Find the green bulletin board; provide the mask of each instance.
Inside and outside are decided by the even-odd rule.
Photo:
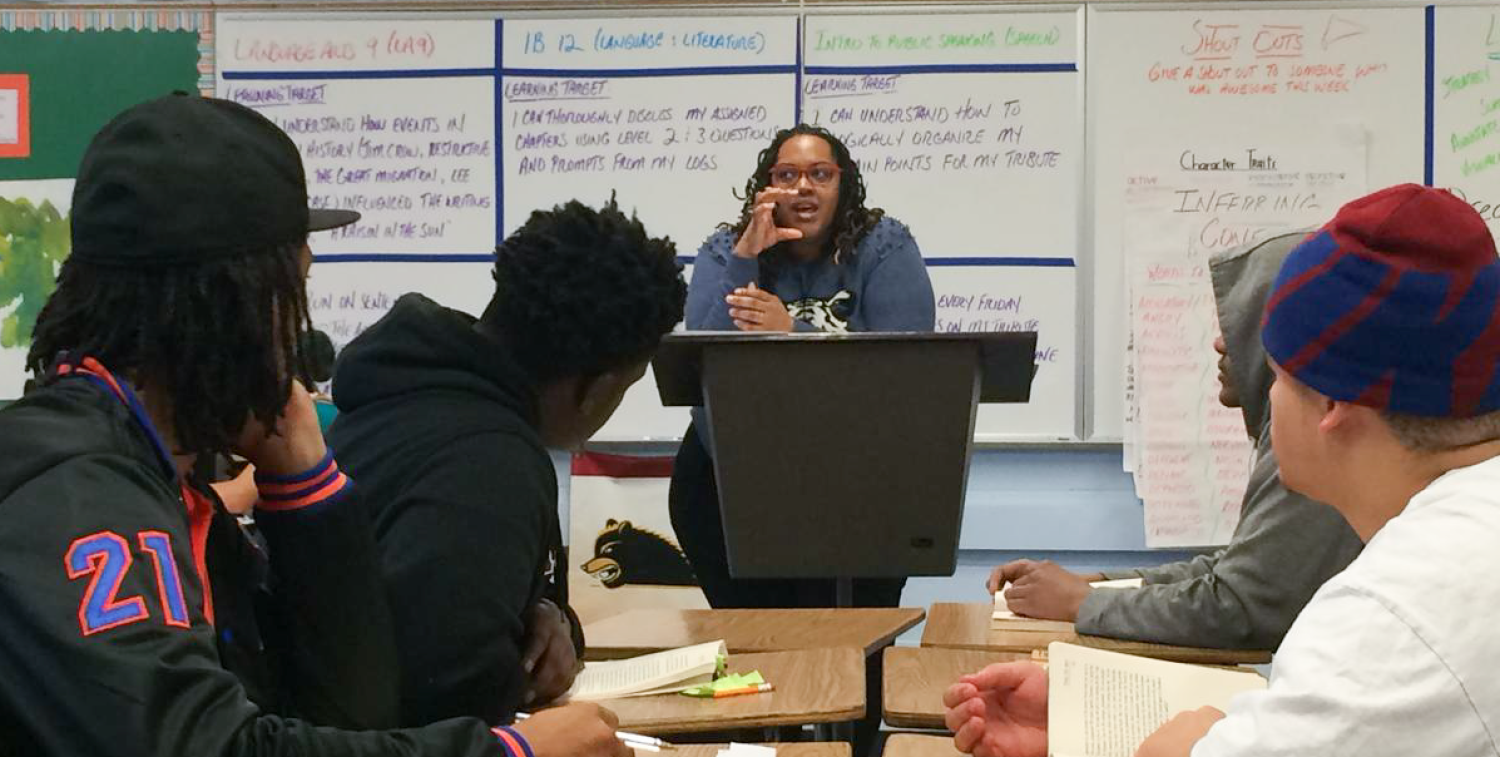
[[[130,105],[178,90],[195,91],[198,85],[199,36],[197,31],[76,31],[18,30],[0,32],[0,74],[26,74],[29,80],[30,156],[0,159],[0,180],[71,178],[74,174],[83,151],[92,135],[112,117]]]
[[[131,105],[179,90],[200,92],[205,75],[205,51],[211,48],[210,15],[188,11],[50,9],[38,11],[0,10],[0,89],[8,89],[13,120],[16,91],[20,93],[25,140],[0,145],[0,403],[20,395],[25,355],[30,346],[35,319],[54,288],[57,270],[70,251],[69,218],[70,183],[89,140],[107,121]]]

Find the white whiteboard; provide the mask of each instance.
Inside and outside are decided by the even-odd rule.
[[[1434,82],[1430,108],[1433,113],[1433,140],[1430,148],[1432,185],[1449,188],[1471,203],[1487,221],[1493,234],[1500,230],[1500,11],[1493,5],[1473,7],[1439,7],[1434,9],[1433,30]]]
[[[486,259],[494,247],[496,193],[492,62],[493,23],[436,19],[278,21],[220,15],[217,42],[217,94],[258,109],[282,127],[301,148],[312,206],[356,209],[364,215],[359,223],[312,239],[319,260],[346,260],[378,255],[391,259],[436,261],[464,255],[475,261]]]
[[[1124,275],[1121,264],[1122,204],[1125,192],[1124,155],[1142,146],[1132,140],[1151,139],[1151,147],[1190,141],[1196,134],[1255,133],[1266,151],[1298,144],[1309,124],[1360,123],[1367,132],[1369,188],[1423,180],[1424,108],[1424,9],[1415,6],[1373,10],[1341,6],[1315,9],[1236,10],[1215,8],[1154,10],[1102,7],[1090,9],[1089,78],[1090,143],[1092,152],[1093,242],[1091,311],[1093,364],[1090,377],[1091,439],[1118,440],[1123,432]]]
[[[928,263],[938,305],[937,326],[940,331],[1037,330],[1038,370],[1027,405],[982,405],[975,425],[978,440],[1075,438],[1078,374],[1077,266],[1083,159],[1082,122],[1081,9],[913,15],[809,15],[806,23],[803,90],[803,120],[828,127],[846,143],[861,166],[871,206],[882,207],[909,226]]]
[[[366,216],[357,226],[314,238],[313,318],[340,346],[364,329],[403,291],[418,290],[447,305],[478,314],[489,297],[489,251],[533,210],[575,198],[597,205],[616,193],[623,207],[636,211],[652,234],[672,237],[685,264],[718,223],[734,219],[757,152],[799,112],[859,141],[852,152],[867,166],[870,201],[911,226],[929,262],[944,330],[1038,330],[1040,369],[1030,405],[981,408],[977,439],[1075,439],[1080,375],[1077,285],[1082,143],[1081,9],[935,15],[807,15],[556,18],[465,18],[448,15],[221,14],[217,24],[219,94],[260,109],[288,131],[304,153],[313,205],[359,209]],[[650,375],[631,391],[597,440],[677,439],[688,424],[685,410],[661,408]],[[830,95],[849,87],[882,86],[863,105],[835,114]],[[815,33],[857,35],[870,45],[862,50],[806,42]],[[942,114],[917,124],[901,122],[915,108]],[[892,150],[877,146],[888,139],[910,140]]]
[[[762,17],[561,19],[504,20],[502,27],[505,232],[518,228],[532,208],[549,206],[575,198],[597,206],[615,193],[626,211],[636,211],[651,235],[671,237],[686,264],[718,223],[737,218],[740,202],[733,195],[755,167],[756,156],[778,130],[794,124],[797,65],[797,18],[786,15]],[[650,372],[627,395],[595,440],[678,439],[689,425],[687,409],[662,407]]]
[[[738,217],[739,203],[733,195],[754,167],[756,156],[777,131],[795,123],[795,100],[797,19],[782,17],[620,18],[601,20],[508,20],[503,22],[502,129],[504,152],[505,235],[519,226],[531,210],[577,198],[591,204],[603,203],[615,191],[627,212],[633,207],[651,234],[673,238],[681,256],[690,256],[720,221]],[[610,46],[632,44],[643,46],[627,49]]]

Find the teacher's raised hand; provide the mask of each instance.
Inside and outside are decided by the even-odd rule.
[[[775,222],[775,212],[777,201],[793,201],[799,196],[796,190],[768,187],[758,192],[755,198],[755,206],[750,223],[734,246],[732,254],[744,258],[757,258],[760,253],[781,242],[800,239],[804,236],[801,230],[777,226]]]

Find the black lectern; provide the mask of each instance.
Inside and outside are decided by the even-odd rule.
[[[1035,369],[1036,332],[972,333],[751,334],[736,332],[685,332],[666,336],[652,364],[664,406],[705,406],[713,448],[731,574],[739,578],[850,578],[950,575],[954,572],[977,402],[1027,402]],[[838,596],[846,601],[848,580],[842,580]]]

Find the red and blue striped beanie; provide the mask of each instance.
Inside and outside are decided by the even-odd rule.
[[[1500,410],[1500,312],[1500,265],[1492,235],[1475,209],[1446,191],[1407,183],[1384,189],[1343,206],[1329,223],[1302,242],[1285,260],[1266,306],[1262,340],[1269,357],[1287,373],[1330,399],[1424,417],[1469,417]]]

